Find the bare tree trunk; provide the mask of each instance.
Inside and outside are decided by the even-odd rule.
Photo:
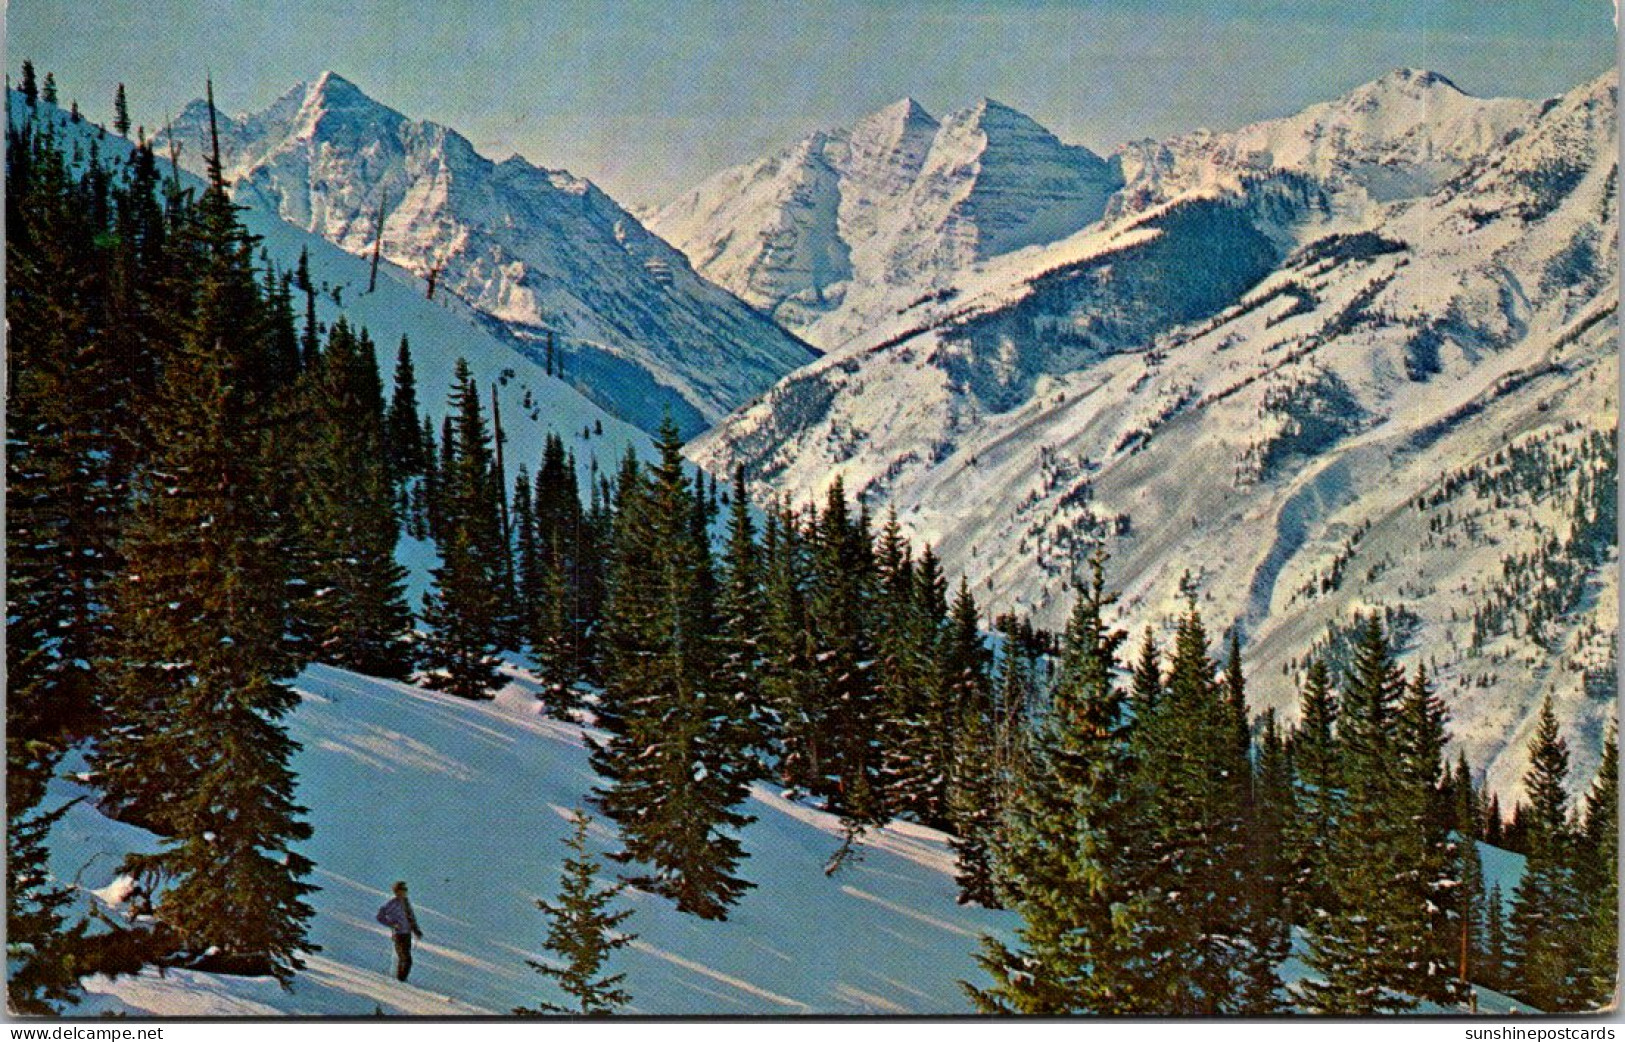
[[[381,197],[377,210],[375,226],[375,241],[371,264],[368,293],[375,292],[378,271],[380,260],[385,218],[385,211],[387,203],[387,192]]]

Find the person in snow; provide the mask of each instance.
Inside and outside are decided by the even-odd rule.
[[[392,929],[396,960],[396,976],[399,981],[406,982],[412,966],[412,937],[422,939],[423,935],[418,926],[407,892],[407,883],[398,880],[393,887],[394,897],[379,909],[376,917],[378,922]]]

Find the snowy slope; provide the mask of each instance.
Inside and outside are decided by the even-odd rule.
[[[292,717],[292,735],[304,746],[294,762],[315,834],[304,850],[317,862],[312,939],[322,946],[286,993],[272,982],[178,970],[109,980],[94,977],[77,1012],[177,1016],[372,1015],[490,1015],[558,996],[523,960],[538,957],[546,923],[532,901],[555,894],[569,810],[580,805],[593,782],[580,730],[540,716],[531,684],[516,677],[493,703],[479,703],[316,665],[295,682],[304,699]],[[665,1015],[946,1014],[970,1012],[956,980],[983,981],[971,957],[983,932],[1011,940],[1015,915],[956,905],[952,853],[941,833],[896,823],[866,839],[859,858],[828,878],[822,868],[841,837],[836,819],[758,784],[745,809],[758,819],[744,830],[744,875],[757,883],[725,923],[705,922],[675,912],[668,901],[628,890],[620,901],[635,912],[625,926],[638,940],[614,957],[613,968],[627,973],[633,1013]],[[114,869],[126,852],[154,849],[151,835],[103,817],[87,802],[74,807],[52,833],[54,875],[79,887],[80,904],[119,920],[129,885]],[[417,945],[411,982],[394,981],[389,938],[372,918],[396,878],[407,879],[425,939]],[[1523,859],[1481,844],[1487,879],[1513,892]],[[1280,973],[1288,984],[1309,976],[1300,935]],[[1479,989],[1481,1012],[1529,1011],[1507,998]],[[590,840],[599,859],[614,843],[612,831],[598,822]],[[67,780],[54,783],[47,803],[70,800],[79,790]]]
[[[516,156],[493,163],[453,130],[431,123],[413,121],[368,97],[356,86],[331,72],[291,90],[264,112],[218,120],[226,170],[239,200],[256,205],[357,255],[371,255],[377,236],[377,211],[384,210],[382,255],[421,280],[437,270],[440,292],[455,294],[502,325],[539,360],[550,330],[573,381],[598,402],[652,431],[666,408],[691,433],[814,356],[807,347],[728,293],[697,276],[685,260],[590,182],[565,172],[541,169]],[[182,162],[199,170],[208,148],[208,106],[197,101],[184,110],[172,133],[183,146]]]
[[[773,314],[780,322],[820,346],[833,347],[897,308],[937,288],[946,277],[971,263],[1029,245],[1056,240],[1098,219],[1118,181],[1106,162],[1086,148],[1066,144],[1025,115],[987,98],[938,122],[910,98],[858,120],[850,129],[816,133],[777,155],[719,173],[666,205],[651,220],[650,228],[682,250],[702,273]]]
[[[506,1014],[514,1006],[561,998],[523,960],[538,957],[546,922],[532,902],[555,893],[568,815],[594,784],[580,730],[540,717],[531,684],[515,678],[493,703],[479,703],[316,665],[295,682],[304,699],[292,717],[292,734],[304,746],[294,762],[315,834],[305,850],[317,863],[312,939],[322,946],[286,993],[272,982],[179,970],[86,982],[87,998],[74,1012],[167,1016],[386,1015],[429,1016]],[[941,833],[896,823],[866,839],[860,856],[830,878],[822,870],[841,833],[834,818],[758,784],[745,810],[758,819],[744,830],[744,874],[758,884],[723,924],[679,915],[666,900],[628,891],[620,900],[635,913],[624,927],[638,938],[611,966],[627,973],[633,1013],[677,1015],[946,1014],[970,1012],[956,980],[983,981],[971,957],[983,932],[1011,940],[1015,915],[956,905],[951,851]],[[121,920],[130,885],[114,871],[125,852],[154,850],[152,835],[104,818],[87,802],[76,805],[52,832],[52,873],[78,886],[79,906]],[[396,878],[407,879],[425,939],[417,945],[411,982],[394,981],[389,938],[372,918]],[[1487,879],[1512,894],[1522,868],[1520,856],[1480,844]],[[1279,968],[1286,985],[1309,977],[1302,934],[1295,931],[1294,954]],[[1480,1012],[1531,1011],[1509,999],[1479,988]],[[599,822],[591,834],[592,851],[601,856],[614,845],[612,832]],[[79,795],[75,783],[54,782],[48,805]]]
[[[559,995],[523,961],[538,956],[547,923],[532,901],[556,893],[569,810],[582,804],[594,782],[579,729],[542,718],[531,686],[516,679],[492,704],[469,701],[315,665],[296,681],[304,701],[291,718],[293,735],[303,746],[294,763],[315,835],[304,849],[318,864],[312,937],[322,948],[288,994],[267,982],[171,971],[168,977],[93,981],[84,1011],[123,1010],[171,1015],[312,1014],[342,1015],[499,1013]],[[1008,937],[1012,915],[956,905],[951,853],[942,834],[908,824],[891,825],[862,846],[862,858],[827,878],[822,868],[841,840],[836,819],[758,785],[745,809],[759,820],[744,830],[744,876],[757,883],[725,923],[706,922],[676,913],[668,900],[628,891],[622,902],[636,911],[625,927],[639,939],[614,959],[635,999],[630,1012],[651,1014],[968,1013],[957,979],[980,979],[972,957],[982,932]],[[108,820],[81,803],[53,833],[53,869],[59,877],[120,898],[113,869],[125,851],[150,845],[150,836]],[[409,986],[390,978],[390,941],[373,916],[395,878],[407,879],[424,933]],[[614,840],[601,824],[593,832],[593,849],[601,855]],[[60,782],[52,799],[68,795],[73,787]]]
[[[1405,607],[1406,662],[1427,661],[1451,707],[1456,738],[1502,793],[1516,791],[1539,699],[1552,694],[1575,751],[1575,787],[1588,785],[1613,703],[1611,639],[1618,625],[1610,554],[1571,554],[1530,581],[1513,575],[1536,549],[1568,540],[1583,488],[1617,481],[1615,470],[1581,448],[1613,440],[1617,411],[1616,91],[1612,73],[1553,102],[1419,196],[1382,201],[1351,177],[1276,170],[1220,184],[1204,180],[1168,201],[960,271],[946,287],[792,376],[691,446],[693,459],[718,471],[742,462],[761,493],[815,500],[837,473],[878,512],[895,506],[906,528],[969,578],[988,609],[1028,611],[1058,628],[1091,547],[1106,544],[1126,624],[1164,626],[1182,603],[1181,580],[1190,571],[1214,631],[1239,624],[1247,641],[1254,705],[1295,711],[1292,678],[1315,641],[1362,609]],[[1446,105],[1440,135],[1408,130],[1406,140],[1491,141],[1491,131]],[[1501,473],[1519,467],[1539,455],[1557,479],[1539,487]],[[1528,618],[1535,591],[1562,586],[1554,618]],[[1472,640],[1472,616],[1500,603],[1501,618],[1484,639]]]

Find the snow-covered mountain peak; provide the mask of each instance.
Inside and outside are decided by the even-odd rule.
[[[1063,143],[1033,119],[1006,105],[985,98],[939,122],[912,98],[904,98],[856,122],[850,129],[814,135],[777,155],[719,173],[666,206],[652,219],[652,228],[686,253],[699,269],[817,344],[831,347],[934,289],[967,263],[1069,235],[1098,218],[1118,180],[1109,164],[1089,149]]]
[[[542,352],[551,341],[577,386],[603,406],[652,430],[667,409],[692,434],[814,356],[805,346],[725,292],[698,277],[686,261],[584,177],[533,165],[520,156],[494,163],[453,129],[412,119],[375,100],[342,76],[328,71],[257,114],[219,120],[226,171],[239,197],[357,254],[369,254],[380,240],[383,257],[458,297],[504,326],[522,350]],[[172,132],[183,145],[183,162],[199,163],[208,146],[207,107],[199,102],[189,107]]]
[[[934,131],[939,122],[913,97],[905,97],[860,119],[853,124],[851,135],[856,136],[869,132],[883,132],[898,133],[914,127],[927,127]]]
[[[1400,67],[1333,100],[1313,105],[1296,114],[1224,132],[1200,131],[1160,141],[1131,142],[1116,154],[1127,185],[1109,207],[1113,216],[1138,212],[1195,190],[1230,189],[1248,178],[1282,170],[1311,176],[1333,190],[1352,193],[1350,206],[1417,198],[1430,192],[1534,116],[1540,103],[1523,99],[1482,99],[1463,92],[1446,77],[1428,70]]]

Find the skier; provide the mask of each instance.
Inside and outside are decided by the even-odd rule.
[[[376,916],[378,922],[392,929],[396,958],[396,976],[399,981],[406,981],[412,966],[412,940],[415,935],[419,940],[423,937],[407,895],[407,883],[398,880],[393,886],[394,897],[380,908]]]

